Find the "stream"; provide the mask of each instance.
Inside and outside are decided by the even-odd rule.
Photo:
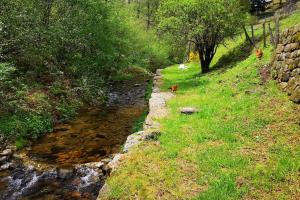
[[[132,133],[132,129],[135,122],[147,108],[145,100],[145,93],[148,83],[149,77],[141,77],[135,80],[117,82],[111,85],[111,89],[106,104],[98,107],[94,107],[82,108],[79,112],[78,116],[72,121],[68,123],[57,125],[52,133],[48,133],[36,141],[29,147],[15,153],[10,160],[6,161],[7,169],[0,171],[0,200],[62,200],[66,199],[93,200],[97,198],[99,191],[104,184],[106,178],[109,173],[105,165],[113,158],[114,154],[119,153],[128,136]]]

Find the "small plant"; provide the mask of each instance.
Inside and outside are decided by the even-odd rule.
[[[15,141],[15,145],[17,149],[21,149],[25,147],[28,143],[29,142],[25,139],[21,137],[18,137]]]

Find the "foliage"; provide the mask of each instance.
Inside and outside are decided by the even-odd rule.
[[[148,29],[156,25],[156,13],[161,1],[162,0],[132,0],[134,1],[129,1],[130,3],[128,4],[132,4],[133,10],[135,11],[136,15],[137,18],[143,22],[145,22],[144,24],[146,25],[147,29]]]
[[[189,57],[188,61],[191,62],[201,61],[199,59],[199,54],[196,52],[193,51],[189,53]]]
[[[219,45],[223,43],[226,38],[234,36],[242,26],[246,18],[246,13],[242,11],[240,1],[236,0],[232,1],[215,0],[211,1],[200,0],[186,0],[182,1],[176,0],[164,0],[159,10],[160,23],[159,26],[160,31],[165,32],[171,36],[173,35],[174,41],[187,44],[186,43],[191,42],[195,45],[195,49],[199,52],[201,63],[202,72],[204,73],[209,71],[209,66]]]
[[[144,27],[132,12],[131,8],[124,6],[124,1],[88,0],[79,0],[75,1],[63,0],[59,1],[51,0],[2,0],[0,6],[0,122],[0,134],[16,137],[21,141],[26,139],[35,138],[48,131],[56,124],[70,119],[75,116],[77,110],[83,103],[90,104],[102,104],[105,98],[106,85],[114,76],[127,67],[138,66],[150,69],[169,63],[169,50],[167,45],[157,37],[154,31],[146,31]]]

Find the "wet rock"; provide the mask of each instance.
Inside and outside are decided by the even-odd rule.
[[[58,169],[58,177],[62,179],[66,179],[72,177],[74,173],[74,170],[72,169],[66,169],[60,168],[62,169]]]
[[[14,164],[15,163],[10,162],[8,163],[6,163],[0,166],[0,171],[3,171],[8,169],[13,168]]]
[[[101,162],[104,162],[102,163],[107,164],[113,160],[110,158],[104,158],[106,159],[102,159]]]
[[[0,153],[0,156],[9,156],[13,154],[13,150],[11,149],[6,149]]]
[[[30,182],[35,181],[35,183],[38,179],[37,174],[36,176],[35,172],[26,171],[24,177],[22,178],[22,182],[21,186],[22,188],[26,188],[30,183]]]
[[[93,162],[92,163],[88,163],[78,166],[80,167],[82,167],[95,168],[93,169],[98,168],[102,168],[104,164],[104,162]]]
[[[0,159],[0,163],[7,160],[9,158],[6,156],[1,156]]]
[[[182,114],[190,115],[196,113],[200,112],[199,111],[197,108],[193,107],[183,107],[185,108],[181,108],[180,111]]]

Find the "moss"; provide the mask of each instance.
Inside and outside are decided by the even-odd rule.
[[[18,137],[15,142],[15,145],[17,149],[21,149],[27,145],[28,144],[28,140],[27,140],[22,137]]]
[[[300,32],[294,36],[294,41],[296,42],[300,42]]]

